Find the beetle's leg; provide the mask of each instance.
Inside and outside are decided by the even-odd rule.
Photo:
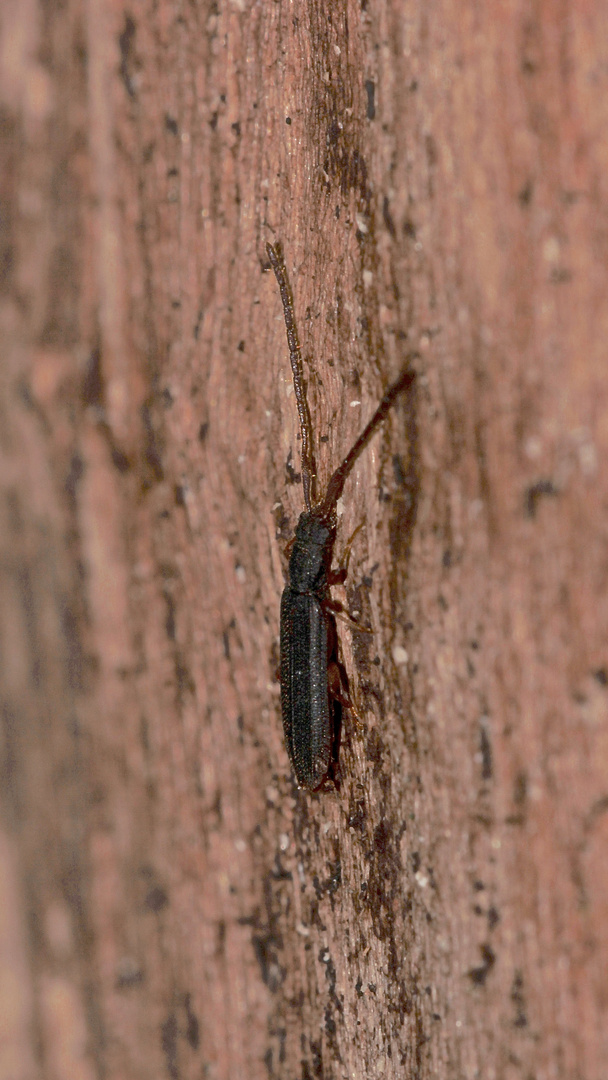
[[[353,542],[357,534],[363,527],[363,523],[360,523],[353,532],[347,543],[339,568],[328,573],[328,585],[331,586],[344,583],[347,577],[348,569]],[[343,618],[358,630],[365,633],[373,633],[372,629],[365,626],[349,613],[341,602],[328,598],[325,602],[325,606],[338,616]]]
[[[331,586],[337,584],[344,584],[347,576],[351,553],[354,540],[357,535],[363,527],[363,521],[354,530],[347,543],[338,569],[330,571],[328,575],[328,584]]]
[[[348,695],[348,689],[346,676],[340,664],[336,661],[331,661],[328,665],[328,685],[331,698],[336,701],[350,712],[359,726],[364,726],[364,722],[359,714],[356,707]]]
[[[348,622],[360,632],[373,634],[373,630],[365,626],[349,613],[339,601],[329,599],[325,601],[324,607],[334,614]]]
[[[327,583],[330,588],[336,585],[344,585],[347,575],[347,569],[341,565],[338,569],[329,571],[327,575]]]
[[[341,691],[344,689],[344,680],[343,673],[340,668],[340,664],[336,661],[331,661],[328,665],[328,684],[330,696],[333,700],[337,701],[344,707],[350,710],[354,707],[348,696]]]

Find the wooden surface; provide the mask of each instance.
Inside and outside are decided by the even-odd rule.
[[[608,25],[605,2],[465,5],[456,2],[212,3],[7,0],[2,14],[1,115],[0,623],[2,732],[0,747],[0,1080],[355,1078],[602,1080],[608,1073],[608,376]],[[279,603],[288,541],[302,506],[296,413],[277,286],[266,268],[265,240],[283,241],[297,307],[322,486],[412,351],[418,383],[362,457],[345,491],[336,555],[359,523],[346,589],[334,592],[374,630],[372,638],[340,624],[343,658],[364,725],[343,726],[340,790],[310,796],[295,789],[283,744],[276,677]]]

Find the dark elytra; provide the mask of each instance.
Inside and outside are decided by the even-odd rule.
[[[267,253],[278,283],[282,301],[302,440],[302,481],[306,509],[299,517],[288,568],[289,583],[282,593],[280,619],[280,658],[281,704],[286,747],[299,787],[313,791],[322,785],[333,765],[334,729],[334,704],[337,700],[348,707],[350,703],[340,692],[340,669],[337,659],[337,641],[329,594],[330,585],[344,580],[345,571],[332,572],[331,567],[337,524],[336,508],[346,480],[358,458],[400,394],[411,386],[416,374],[409,365],[414,358],[408,355],[408,365],[386,392],[374,414],[329,482],[323,499],[316,499],[316,476],[312,444],[312,426],[305,391],[301,352],[295,320],[293,301],[281,247],[267,243]]]

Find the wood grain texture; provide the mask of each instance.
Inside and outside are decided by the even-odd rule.
[[[449,2],[176,3],[26,0],[4,5],[0,72],[1,150],[0,647],[1,651],[0,1080],[119,1078],[467,1078],[601,1080],[607,1075],[608,841],[608,379],[608,23],[602,2],[465,5]],[[265,241],[283,241],[300,325],[321,489],[411,352],[418,352],[416,393],[396,408],[347,481],[336,555],[359,523],[346,589],[334,592],[374,630],[373,637],[340,626],[343,659],[364,726],[344,725],[340,791],[310,796],[295,789],[283,744],[276,667],[286,546],[302,507],[297,419],[276,282],[266,270]]]

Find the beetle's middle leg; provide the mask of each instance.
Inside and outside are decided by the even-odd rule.
[[[360,632],[369,634],[373,634],[373,630],[359,622],[355,617],[351,615],[340,601],[330,599],[325,600],[325,607],[338,617],[343,619]]]

